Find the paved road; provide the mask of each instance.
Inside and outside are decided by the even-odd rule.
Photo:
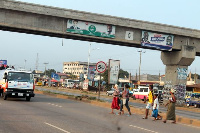
[[[109,114],[110,110],[108,109],[95,106],[86,103],[65,99],[61,99],[39,94],[38,94],[29,102],[25,101],[25,99],[19,99],[9,98],[5,101],[2,99],[0,99],[0,133],[49,133],[114,133],[118,132],[125,133],[167,133],[171,132],[192,133],[200,133],[200,128],[188,126],[180,124],[175,124],[167,123],[165,124],[160,121],[153,122],[152,119],[145,120],[141,119],[141,116],[134,114],[130,116],[123,115],[121,116]]]
[[[176,109],[176,115],[178,115],[184,117],[190,118],[192,119],[196,119],[200,120],[200,113],[196,112],[181,110]],[[79,96],[80,94],[65,92],[57,90],[52,90],[41,88],[37,88],[38,90],[42,90],[51,91],[55,93],[65,94],[68,95],[72,95]],[[133,102],[129,102],[129,104],[135,107],[140,108],[145,108],[146,106],[146,104]],[[162,106],[160,106],[159,112],[166,112],[167,110],[167,108]],[[102,100],[110,102],[112,101],[112,98],[99,98]]]

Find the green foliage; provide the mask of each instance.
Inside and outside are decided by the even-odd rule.
[[[46,69],[46,74],[50,79],[51,76],[51,74],[52,72],[55,73],[57,72],[53,69],[49,69],[47,71]],[[44,76],[45,74],[45,70],[43,74]]]
[[[129,77],[129,73],[128,72],[121,69],[119,71],[119,78],[123,78],[127,77],[128,78]]]

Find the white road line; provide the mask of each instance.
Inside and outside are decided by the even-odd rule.
[[[179,123],[177,124],[179,124],[190,127],[195,128],[200,128],[200,127],[190,125]]]
[[[130,125],[129,126],[140,129],[146,131],[154,133],[158,133],[158,132],[147,129],[141,127]]]
[[[60,128],[48,123],[44,122],[46,124],[57,129],[66,133],[71,133],[65,130]]]
[[[63,106],[58,106],[61,108]]]

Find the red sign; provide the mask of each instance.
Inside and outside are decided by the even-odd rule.
[[[107,67],[105,62],[101,61],[99,61],[96,65],[96,70],[100,73],[104,73],[106,71],[106,67]]]

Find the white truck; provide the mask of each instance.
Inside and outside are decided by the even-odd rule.
[[[21,70],[17,71],[13,69],[9,68],[2,70],[0,70],[0,92],[2,95],[4,100],[5,100],[9,97],[13,97],[26,98],[26,101],[30,101],[31,97],[33,97],[35,96],[34,91],[35,87],[34,82],[34,78],[32,72],[26,71]]]

